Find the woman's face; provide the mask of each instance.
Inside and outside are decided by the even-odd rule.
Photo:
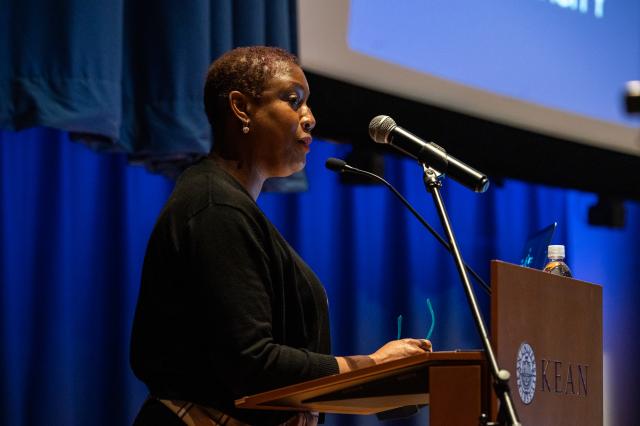
[[[281,177],[288,176],[303,169],[306,163],[306,156],[310,150],[311,138],[311,131],[315,125],[315,119],[307,103],[309,95],[309,87],[305,76],[300,67],[294,65],[287,69],[275,75],[267,85],[259,100],[252,102],[249,112],[251,134],[254,138],[256,154],[260,162],[263,174],[267,177]]]

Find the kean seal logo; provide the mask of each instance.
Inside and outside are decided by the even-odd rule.
[[[517,357],[516,368],[517,384],[520,397],[524,404],[530,404],[534,398],[536,382],[536,367],[534,351],[528,343],[524,342],[519,347]]]

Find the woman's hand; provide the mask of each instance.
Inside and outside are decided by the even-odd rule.
[[[425,339],[410,339],[405,339],[390,341],[380,348],[374,353],[368,356],[377,364],[404,358],[432,351],[432,345],[430,341]]]
[[[339,372],[342,373],[386,362],[404,358],[432,351],[432,345],[430,341],[425,339],[402,339],[388,342],[374,353],[368,356],[359,355],[355,356],[336,357],[339,368]]]

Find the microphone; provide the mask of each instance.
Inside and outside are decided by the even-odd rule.
[[[441,173],[447,174],[460,183],[478,193],[485,192],[489,186],[489,180],[487,176],[452,156],[448,155],[444,149],[433,143],[426,142],[404,129],[398,126],[390,116],[378,115],[372,119],[369,125],[369,135],[376,143],[392,145],[408,155],[416,159],[421,163],[433,168]]]
[[[335,158],[328,158],[325,163],[326,168],[332,171],[340,173],[352,173],[366,176],[374,179],[380,182],[390,189],[395,196],[403,203],[423,226],[435,237],[437,241],[447,249],[451,253],[451,247],[429,224],[413,207],[399,191],[383,178],[375,174],[365,170],[359,169],[349,165],[343,160]],[[474,276],[487,294],[491,295],[491,288],[470,266],[463,262],[466,270]]]
[[[344,160],[336,158],[330,158],[326,160],[325,167],[330,170],[333,171],[338,172],[342,172],[347,170],[347,167],[351,168]]]

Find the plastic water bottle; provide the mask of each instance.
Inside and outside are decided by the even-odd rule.
[[[571,271],[567,264],[564,262],[565,258],[565,249],[564,245],[548,245],[548,264],[544,267],[544,271],[553,274],[568,277],[572,277]]]

